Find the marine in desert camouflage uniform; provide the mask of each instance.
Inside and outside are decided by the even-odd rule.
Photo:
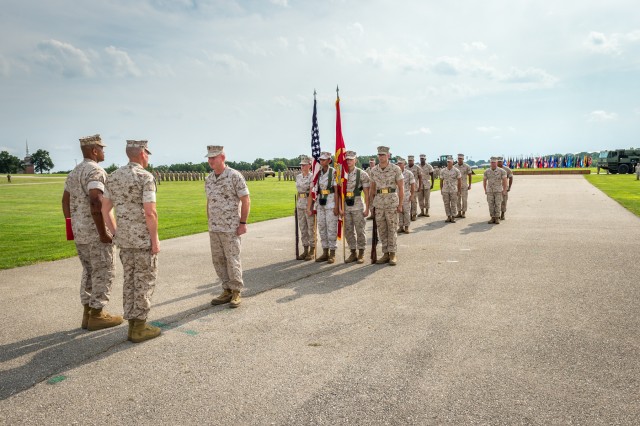
[[[223,146],[207,146],[207,158],[212,171],[206,179],[205,184],[205,189],[207,200],[207,212],[212,261],[216,272],[222,283],[222,293],[211,301],[212,306],[229,303],[230,308],[237,308],[241,303],[241,292],[244,288],[240,255],[241,251],[241,236],[247,232],[247,221],[250,209],[250,202],[249,191],[244,178],[241,173],[225,165],[226,157]]]
[[[426,162],[426,154],[420,154],[420,167],[422,172],[421,175],[421,183],[418,189],[417,196],[421,212],[417,216],[424,217],[430,217],[429,213],[430,203],[430,195],[435,181],[434,174],[434,169],[430,164]]]
[[[315,260],[318,262],[322,262],[335,263],[335,253],[337,246],[337,232],[340,201],[337,189],[336,176],[336,172],[334,168],[330,166],[332,155],[328,152],[322,152],[319,158],[322,169],[319,172],[316,204],[317,218],[317,227],[320,237],[323,250],[323,254]]]
[[[470,166],[464,162],[464,154],[458,154],[457,163],[453,166],[461,172],[461,191],[457,198],[457,208],[458,212],[455,218],[465,218],[468,207],[468,191],[471,190],[473,172]]]
[[[396,265],[398,214],[403,212],[403,207],[399,200],[404,199],[404,181],[401,169],[396,165],[389,162],[390,156],[389,147],[379,146],[378,151],[379,164],[372,169],[369,176],[371,181],[370,188],[370,203],[375,209],[375,219],[382,248],[383,256],[375,262],[379,264],[388,263],[392,265]]]
[[[119,248],[124,275],[123,292],[124,318],[129,321],[128,340],[137,343],[157,337],[161,334],[160,328],[148,324],[147,320],[151,305],[151,300],[156,284],[158,262],[157,255],[160,250],[158,234],[158,218],[156,208],[156,184],[153,175],[143,168],[148,167],[150,153],[147,140],[127,140],[126,153],[129,159],[129,163],[113,172],[107,179],[102,212],[107,226],[114,236],[114,241]],[[115,218],[112,212],[115,206]]]
[[[410,217],[411,221],[415,221],[417,218],[417,206],[418,208],[417,194],[422,184],[422,170],[419,166],[415,164],[415,158],[413,155],[409,155],[407,158],[408,163],[406,163],[405,168],[413,173],[416,184],[415,189],[410,195]]]
[[[315,240],[314,236],[315,228],[314,217],[312,211],[312,204],[311,191],[313,183],[313,176],[311,172],[311,159],[307,156],[302,155],[300,161],[301,173],[297,175],[295,179],[296,183],[297,198],[296,211],[302,244],[304,248],[304,252],[297,257],[298,260],[312,260],[315,256]]]
[[[84,159],[66,178],[61,207],[68,225],[72,229],[80,262],[83,269],[80,290],[80,299],[84,308],[81,327],[92,331],[120,325],[124,319],[120,316],[110,315],[104,308],[109,300],[115,274],[115,247],[112,241],[112,235],[105,225],[101,210],[107,174],[97,163],[104,161],[104,145],[99,134],[79,139]]]
[[[344,206],[344,224],[345,236],[351,253],[349,257],[345,259],[345,263],[356,262],[360,264],[364,263],[364,251],[366,246],[365,219],[369,212],[369,195],[370,179],[368,174],[363,170],[355,166],[357,159],[357,154],[353,151],[346,151],[345,156],[347,162],[348,170],[347,183]],[[364,204],[361,196],[364,195]]]
[[[491,219],[488,223],[491,224],[500,224],[500,210],[502,201],[502,197],[507,193],[507,172],[497,166],[497,157],[491,157],[489,169],[485,170],[483,178],[483,186],[488,202]]]
[[[505,221],[505,214],[507,210],[508,193],[512,187],[513,179],[513,174],[512,170],[508,167],[504,165],[504,161],[503,157],[498,157],[497,167],[501,168],[506,171],[506,175],[508,182],[507,193],[503,195],[502,199],[501,208],[501,214],[500,219]]]
[[[445,212],[447,216],[446,222],[450,222],[455,223],[455,218],[457,211],[457,198],[461,191],[461,172],[453,166],[453,156],[447,156],[447,166],[442,168],[439,175],[442,198],[445,206]]]
[[[404,184],[404,198],[402,202],[403,208],[402,213],[398,213],[398,218],[399,226],[397,232],[406,234],[411,233],[409,229],[411,216],[410,215],[412,202],[415,191],[416,181],[414,173],[406,167],[406,161],[399,156],[396,161],[402,172]]]

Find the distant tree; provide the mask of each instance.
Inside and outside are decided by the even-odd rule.
[[[112,173],[119,168],[119,166],[113,163],[109,166],[104,168],[104,169],[107,174],[111,174]]]
[[[17,157],[12,155],[7,151],[2,151],[0,154],[0,173],[16,173],[20,169],[22,164],[20,159]]]
[[[41,174],[45,171],[49,171],[55,166],[51,159],[49,152],[45,150],[40,149],[32,154],[32,163],[33,161],[35,171]]]
[[[257,158],[252,164],[252,168],[255,170],[266,164],[266,162],[265,160],[261,158]]]
[[[271,166],[274,171],[283,171],[287,170],[287,166],[284,161],[280,160],[273,162],[273,165]]]

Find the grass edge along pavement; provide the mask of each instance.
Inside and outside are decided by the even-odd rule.
[[[47,261],[57,260],[77,256],[75,244],[65,238],[65,226],[61,206],[61,200],[64,187],[64,179],[47,179],[29,178],[33,185],[1,185],[0,190],[0,269],[7,269]],[[179,237],[207,231],[206,202],[203,181],[187,181],[185,182],[163,182],[158,186],[157,205],[159,220],[159,234],[161,240]],[[291,181],[278,181],[272,178],[262,181],[247,181],[252,201],[249,224],[293,215],[294,205],[295,183]]]
[[[640,216],[640,180],[636,180],[635,174],[593,174],[583,176],[588,182],[611,198],[625,208],[637,216]]]

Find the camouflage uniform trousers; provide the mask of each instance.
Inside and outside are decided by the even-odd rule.
[[[228,232],[209,232],[211,249],[212,260],[216,273],[222,282],[222,288],[224,289],[241,291],[244,287],[242,275],[242,268],[240,256],[241,250],[241,238],[234,233]]]
[[[417,196],[419,203],[421,209],[429,209],[430,207],[430,197],[431,191],[428,185],[425,189],[424,185],[421,189],[417,191]]]
[[[375,217],[378,230],[378,236],[381,243],[383,253],[397,253],[397,240],[398,218],[398,213],[396,208],[389,209],[375,208]]]
[[[115,275],[115,245],[111,244],[106,244],[99,241],[89,244],[76,244],[78,255],[83,268],[80,291],[80,295],[81,303],[97,309],[103,308],[108,303]]]
[[[123,291],[123,299],[124,319],[128,320],[133,319],[146,320],[151,307],[151,298],[154,292],[156,283],[158,262],[157,255],[152,255],[149,248],[138,249],[136,248],[120,248],[120,257],[123,267],[124,276]]]
[[[338,218],[334,215],[333,208],[326,208],[322,206],[318,206],[317,213],[318,232],[321,240],[322,248],[325,249],[335,250],[337,247],[337,234]]]
[[[506,212],[507,210],[508,193],[508,191],[506,195],[502,195],[501,210],[501,212]]]
[[[500,216],[501,206],[503,200],[503,196],[501,192],[489,192],[485,195],[487,195],[487,199],[489,207],[490,214],[491,218]]]
[[[410,216],[416,215],[417,213],[417,208],[418,204],[417,197],[417,193],[413,192],[415,193],[410,197]],[[416,181],[416,185],[417,187],[417,183]]]
[[[468,185],[463,183],[461,191],[459,196],[457,196],[457,201],[456,203],[458,212],[467,211],[468,207]]]
[[[413,213],[413,211],[411,208],[412,204],[413,204],[411,200],[408,200],[403,202],[403,209],[402,213],[397,213],[398,219],[398,226],[400,227],[409,226],[411,221],[410,218]]]
[[[300,232],[300,236],[302,244],[305,248],[306,246],[315,247],[314,234],[314,216],[309,216],[306,212],[306,208],[298,208],[296,209],[298,220],[298,224]]]
[[[442,196],[445,208],[446,216],[448,217],[457,215],[457,192],[442,192]]]
[[[366,220],[361,210],[346,210],[344,220],[344,228],[346,240],[350,249],[365,249],[366,245],[366,239],[365,228]]]

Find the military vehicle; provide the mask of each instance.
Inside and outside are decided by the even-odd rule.
[[[257,171],[261,171],[264,172],[264,176],[267,177],[272,176],[270,177],[275,177],[276,173],[271,168],[271,167],[267,165],[262,165],[264,166],[260,166]]]
[[[441,155],[439,158],[439,160],[434,161],[430,163],[434,168],[442,168],[447,166],[447,157],[452,155]],[[455,164],[455,159],[454,162]]]
[[[620,173],[620,174],[633,173],[636,165],[640,160],[640,149],[616,149],[618,150],[601,151],[596,164],[598,171],[602,168],[613,174]]]

